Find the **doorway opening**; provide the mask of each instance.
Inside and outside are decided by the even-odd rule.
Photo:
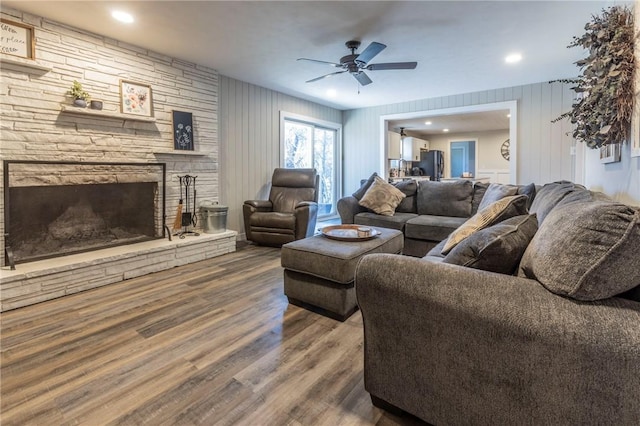
[[[502,183],[517,183],[518,161],[517,149],[518,145],[518,115],[517,100],[439,109],[417,111],[385,115],[380,115],[380,148],[381,156],[379,166],[380,173],[389,177],[389,150],[388,139],[390,132],[399,126],[398,121],[405,120],[418,120],[423,123],[433,121],[434,125],[437,118],[448,118],[452,117],[464,120],[468,118],[472,120],[485,113],[490,112],[495,113],[500,111],[508,122],[508,137],[510,141],[508,167],[504,169],[505,175],[496,174],[498,180]],[[431,145],[429,149],[439,149],[447,152],[447,143],[441,147]],[[481,154],[480,147],[476,144],[476,161]],[[451,168],[446,166],[445,175],[451,176]],[[475,136],[470,134],[460,136],[472,140]],[[474,177],[483,177],[478,175],[479,170],[477,162]],[[449,159],[445,158],[445,166],[450,165]],[[405,128],[405,132],[410,133],[412,129]],[[452,130],[450,135],[455,138]]]
[[[477,156],[476,152],[477,140],[449,140],[449,164],[450,178],[461,177],[475,177],[477,168]]]

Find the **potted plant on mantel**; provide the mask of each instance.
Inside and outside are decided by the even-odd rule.
[[[74,98],[73,105],[82,108],[86,108],[87,104],[86,102],[90,100],[90,96],[88,92],[84,91],[82,85],[76,80],[74,80],[71,88],[67,93]]]

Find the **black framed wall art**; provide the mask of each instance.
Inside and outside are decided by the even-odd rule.
[[[174,145],[174,150],[187,150],[194,151],[193,121],[192,113],[172,110],[172,114]]]

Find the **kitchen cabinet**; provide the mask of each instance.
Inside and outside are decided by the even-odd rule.
[[[402,142],[401,139],[400,134],[392,132],[388,132],[387,138],[388,140],[388,150],[387,159],[401,159],[401,146]]]
[[[403,160],[408,161],[420,161],[420,150],[429,150],[429,141],[421,139],[414,137],[410,137],[406,136],[403,141]]]

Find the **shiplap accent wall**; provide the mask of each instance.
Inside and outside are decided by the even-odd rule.
[[[239,238],[244,238],[244,224],[242,216],[242,204],[246,199],[266,199],[268,195],[268,186],[274,169],[280,166],[280,112],[284,111],[321,120],[342,123],[342,111],[220,75],[219,84],[220,164],[220,190],[222,203],[228,207],[227,228],[240,232]]]
[[[567,84],[542,82],[534,84],[455,95],[361,109],[345,111],[343,122],[345,167],[343,172],[344,180],[343,190],[345,194],[353,192],[359,185],[360,179],[368,177],[373,171],[382,172],[379,168],[381,153],[380,117],[385,115],[452,108],[515,100],[518,104],[518,122],[517,183],[525,183],[536,182],[541,184],[562,179],[574,180],[575,156],[571,154],[571,148],[575,143],[572,137],[566,134],[572,128],[566,119],[553,125],[550,121],[571,108],[574,95]]]

